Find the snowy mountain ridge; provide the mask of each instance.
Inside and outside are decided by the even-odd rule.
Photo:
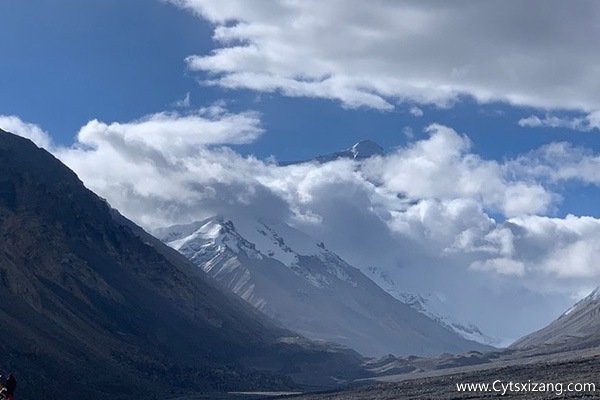
[[[444,313],[442,305],[443,301],[436,295],[432,293],[426,294],[418,294],[403,291],[396,286],[394,281],[387,273],[380,271],[375,267],[369,267],[368,272],[371,278],[380,286],[394,297],[421,313],[436,321],[442,325],[454,331],[465,339],[472,340],[486,345],[502,347],[509,344],[485,334],[481,329],[474,324],[469,322],[465,323],[460,322]]]
[[[203,255],[214,253],[223,254],[227,248],[236,254],[242,252],[249,257],[259,260],[267,258],[275,259],[306,280],[312,285],[318,288],[324,288],[331,287],[331,275],[353,286],[357,284],[345,270],[352,267],[335,254],[326,249],[323,243],[314,241],[308,236],[282,223],[275,221],[268,223],[261,221],[251,221],[243,219],[237,219],[236,224],[222,216],[217,217],[187,226],[176,226],[169,232],[162,232],[159,236],[170,246],[179,251],[184,251],[189,258],[197,259]],[[312,271],[298,266],[301,257],[316,257],[326,266],[326,271]],[[205,242],[199,247],[194,247],[199,240]],[[205,260],[212,266],[211,260]],[[190,253],[190,249],[196,252]]]
[[[218,216],[203,221],[161,229],[154,232],[157,237],[186,256],[213,278],[264,313],[308,338],[332,341],[355,349],[365,355],[379,356],[391,353],[405,355],[434,355],[445,352],[455,353],[464,351],[490,349],[484,345],[465,339],[446,326],[392,297],[356,268],[350,265],[320,242],[280,221],[266,221],[237,216]]]

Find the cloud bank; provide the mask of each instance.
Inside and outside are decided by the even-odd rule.
[[[480,102],[503,101],[515,105],[549,109],[567,109],[588,112],[600,109],[600,82],[597,78],[597,69],[600,59],[596,38],[600,36],[600,3],[586,0],[573,4],[557,1],[539,2],[475,1],[435,2],[374,0],[289,1],[233,0],[169,0],[174,4],[187,9],[213,24],[216,47],[210,54],[192,55],[187,60],[190,69],[205,73],[205,83],[228,88],[250,89],[261,92],[278,92],[285,95],[337,100],[347,107],[366,107],[389,111],[401,103],[432,104],[443,107],[451,105],[463,96],[470,96]]]
[[[219,105],[182,114],[164,112],[126,123],[109,123],[93,120],[81,128],[72,147],[54,147],[42,129],[13,117],[0,117],[0,127],[38,141],[74,170],[84,183],[128,217],[148,228],[202,219],[217,213],[242,212],[260,217],[281,219],[316,237],[356,266],[377,269],[377,279],[393,278],[399,290],[434,294],[451,304],[456,317],[475,322],[495,336],[515,338],[543,325],[572,303],[572,296],[583,295],[600,281],[600,220],[588,217],[549,218],[561,198],[555,190],[559,182],[570,181],[600,185],[597,173],[600,155],[565,143],[555,143],[502,162],[485,159],[473,152],[469,137],[446,126],[433,124],[426,129],[427,137],[387,154],[359,162],[347,159],[321,164],[314,162],[284,166],[240,155],[226,145],[254,141],[262,132],[259,116],[251,112],[232,114]]]

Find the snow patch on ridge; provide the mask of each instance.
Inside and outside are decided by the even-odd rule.
[[[566,316],[579,309],[591,302],[595,302],[599,300],[600,300],[600,287],[598,287],[595,289],[588,295],[581,300],[576,303],[566,311],[562,314],[562,316]]]
[[[488,345],[498,347],[505,347],[513,341],[511,340],[502,340],[491,337],[482,332],[475,324],[469,322],[465,323],[460,322],[449,316],[443,311],[445,302],[442,296],[434,293],[423,295],[403,291],[398,288],[392,278],[385,271],[380,271],[375,267],[369,267],[368,271],[374,281],[390,294],[410,307],[434,320],[443,326],[454,331],[464,338],[469,340]]]

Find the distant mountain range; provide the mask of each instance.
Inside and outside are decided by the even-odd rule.
[[[464,338],[447,325],[418,311],[388,294],[366,276],[316,240],[280,221],[255,220],[245,216],[225,217],[221,216],[190,224],[160,229],[154,232],[157,237],[186,256],[210,276],[267,315],[282,323],[286,327],[312,339],[322,339],[348,346],[367,356],[379,356],[388,354],[430,356],[446,352],[457,353],[472,350],[488,350],[492,348]]]

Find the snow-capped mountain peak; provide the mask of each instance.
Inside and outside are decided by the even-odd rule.
[[[340,159],[344,159],[364,160],[374,156],[386,154],[383,148],[371,140],[362,140],[353,145],[353,146],[342,151],[326,155],[316,157],[315,160],[322,163],[333,161]]]
[[[486,347],[464,339],[445,326],[392,297],[356,268],[350,265],[320,242],[281,221],[263,220],[239,216],[218,216],[203,221],[156,230],[155,235],[186,256],[210,276],[269,316],[291,329],[312,339],[323,339],[349,346],[366,355],[401,354],[432,355],[444,352],[459,352],[476,349],[481,350]]]
[[[373,156],[380,155],[384,155],[384,149],[376,143],[370,140],[361,140],[345,151],[352,154],[352,158],[357,159],[365,159]]]
[[[316,256],[325,250],[319,247],[317,242],[301,232],[294,229],[288,225],[277,221],[266,221],[262,220],[254,221],[250,220],[238,219],[235,223],[236,229],[240,236],[253,243],[258,251],[265,256],[276,259],[285,265],[289,267],[297,264],[300,256]]]
[[[328,154],[318,156],[310,160],[286,162],[281,162],[280,165],[284,166],[289,165],[300,164],[306,162],[312,162],[325,163],[342,159],[350,159],[359,161],[368,159],[368,158],[385,154],[385,150],[378,144],[370,140],[361,140],[350,147],[344,150]]]
[[[199,222],[195,222],[188,225],[177,225],[165,230],[159,230],[158,235],[163,241],[173,248],[179,251],[183,249],[191,247],[201,251],[208,244],[219,246],[225,246],[235,253],[243,251],[250,257],[259,258],[263,257],[256,249],[254,244],[249,242],[238,234],[232,222],[221,217],[216,217]],[[203,243],[203,247],[197,248],[197,243]]]
[[[228,251],[239,256],[240,252],[246,257],[259,260],[266,259],[276,260],[307,280],[312,285],[320,288],[331,287],[333,280],[340,280],[355,286],[356,284],[346,269],[357,270],[346,263],[333,253],[328,250],[322,242],[318,242],[307,235],[282,222],[274,221],[255,220],[237,217],[233,219],[222,216],[217,216],[206,220],[186,225],[177,225],[169,228],[157,230],[155,234],[168,245],[194,260],[202,260],[212,265],[203,255],[215,250],[221,253]],[[315,258],[320,262],[321,268],[317,269],[300,265],[301,258]]]

